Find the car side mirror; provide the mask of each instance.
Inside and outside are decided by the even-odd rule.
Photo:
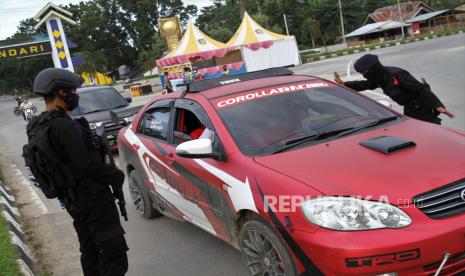
[[[201,139],[197,139],[189,141],[182,143],[176,147],[176,155],[186,158],[210,158],[208,157],[218,158],[220,154],[213,152],[212,141],[206,137]]]
[[[132,97],[126,97],[124,98],[128,103],[132,103]]]

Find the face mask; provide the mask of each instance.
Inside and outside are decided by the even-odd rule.
[[[376,64],[369,69],[368,72],[362,74],[365,78],[371,82],[375,83],[379,83],[380,79],[381,80],[383,73],[383,69],[382,65],[378,63],[379,64]]]
[[[71,111],[73,110],[78,106],[79,102],[79,95],[75,93],[70,92],[66,92],[66,95],[60,95],[59,97],[65,102],[68,107],[69,111]]]

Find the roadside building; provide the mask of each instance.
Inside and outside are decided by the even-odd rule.
[[[404,22],[416,16],[434,11],[427,5],[421,1],[408,1],[397,5],[397,4],[376,9],[374,12],[369,14],[366,19],[364,24],[369,24],[379,22],[384,22],[390,20]]]
[[[367,44],[379,43],[388,40],[400,39],[402,35],[402,27],[407,34],[407,27],[411,24],[408,20],[425,14],[429,14],[434,11],[426,4],[422,1],[408,1],[398,4],[379,8],[368,15],[363,26],[346,35],[347,42],[349,47]],[[413,34],[413,30],[409,33]]]
[[[389,40],[399,39],[402,35],[401,27],[405,28],[409,24],[401,22],[389,20],[386,21],[373,23],[371,23],[363,26],[346,35],[346,40],[349,47],[352,47],[361,45],[377,43]]]
[[[428,13],[416,16],[406,21],[406,23],[412,24],[409,30],[410,34],[418,35],[426,33],[430,33],[439,32],[449,29],[454,29],[461,28],[465,27],[465,10],[461,10],[456,8],[457,9],[449,9],[438,11]]]
[[[454,10],[456,11],[460,11],[465,12],[465,3],[461,4],[455,7]]]

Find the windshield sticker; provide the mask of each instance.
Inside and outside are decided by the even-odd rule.
[[[305,82],[292,84],[288,84],[281,86],[270,87],[255,91],[252,91],[230,95],[214,100],[213,103],[217,109],[220,109],[256,100],[261,98],[302,91],[310,89],[334,86],[334,84],[328,83],[321,81],[315,81],[313,82]]]

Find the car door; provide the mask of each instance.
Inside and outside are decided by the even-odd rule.
[[[197,138],[203,133],[204,138],[210,138],[213,143],[213,147],[220,151],[221,143],[218,138],[214,133],[215,130],[207,114],[198,103],[187,99],[176,99],[174,106],[174,114],[172,122],[173,137],[171,146],[168,148],[166,156],[170,161],[171,166],[177,173],[172,175],[178,185],[183,187],[182,192],[184,197],[195,205],[195,215],[204,222],[203,225],[198,225],[206,230],[219,236],[226,240],[230,240],[230,236],[233,218],[231,208],[227,198],[224,192],[224,183],[216,177],[206,171],[198,162],[209,162],[214,165],[221,161],[210,158],[200,160],[180,157],[175,154],[176,146],[183,142]]]
[[[173,213],[178,214],[177,202],[179,202],[180,193],[173,187],[173,178],[169,176],[177,173],[169,166],[166,156],[166,150],[171,142],[170,130],[172,113],[172,106],[173,100],[162,100],[156,102],[145,111],[138,127],[137,134],[141,143],[132,146],[142,148],[142,153],[139,157],[148,178],[146,182],[150,183],[150,187],[152,194],[156,198],[155,202],[162,202],[164,208],[168,205]],[[170,175],[166,171],[171,171]]]

